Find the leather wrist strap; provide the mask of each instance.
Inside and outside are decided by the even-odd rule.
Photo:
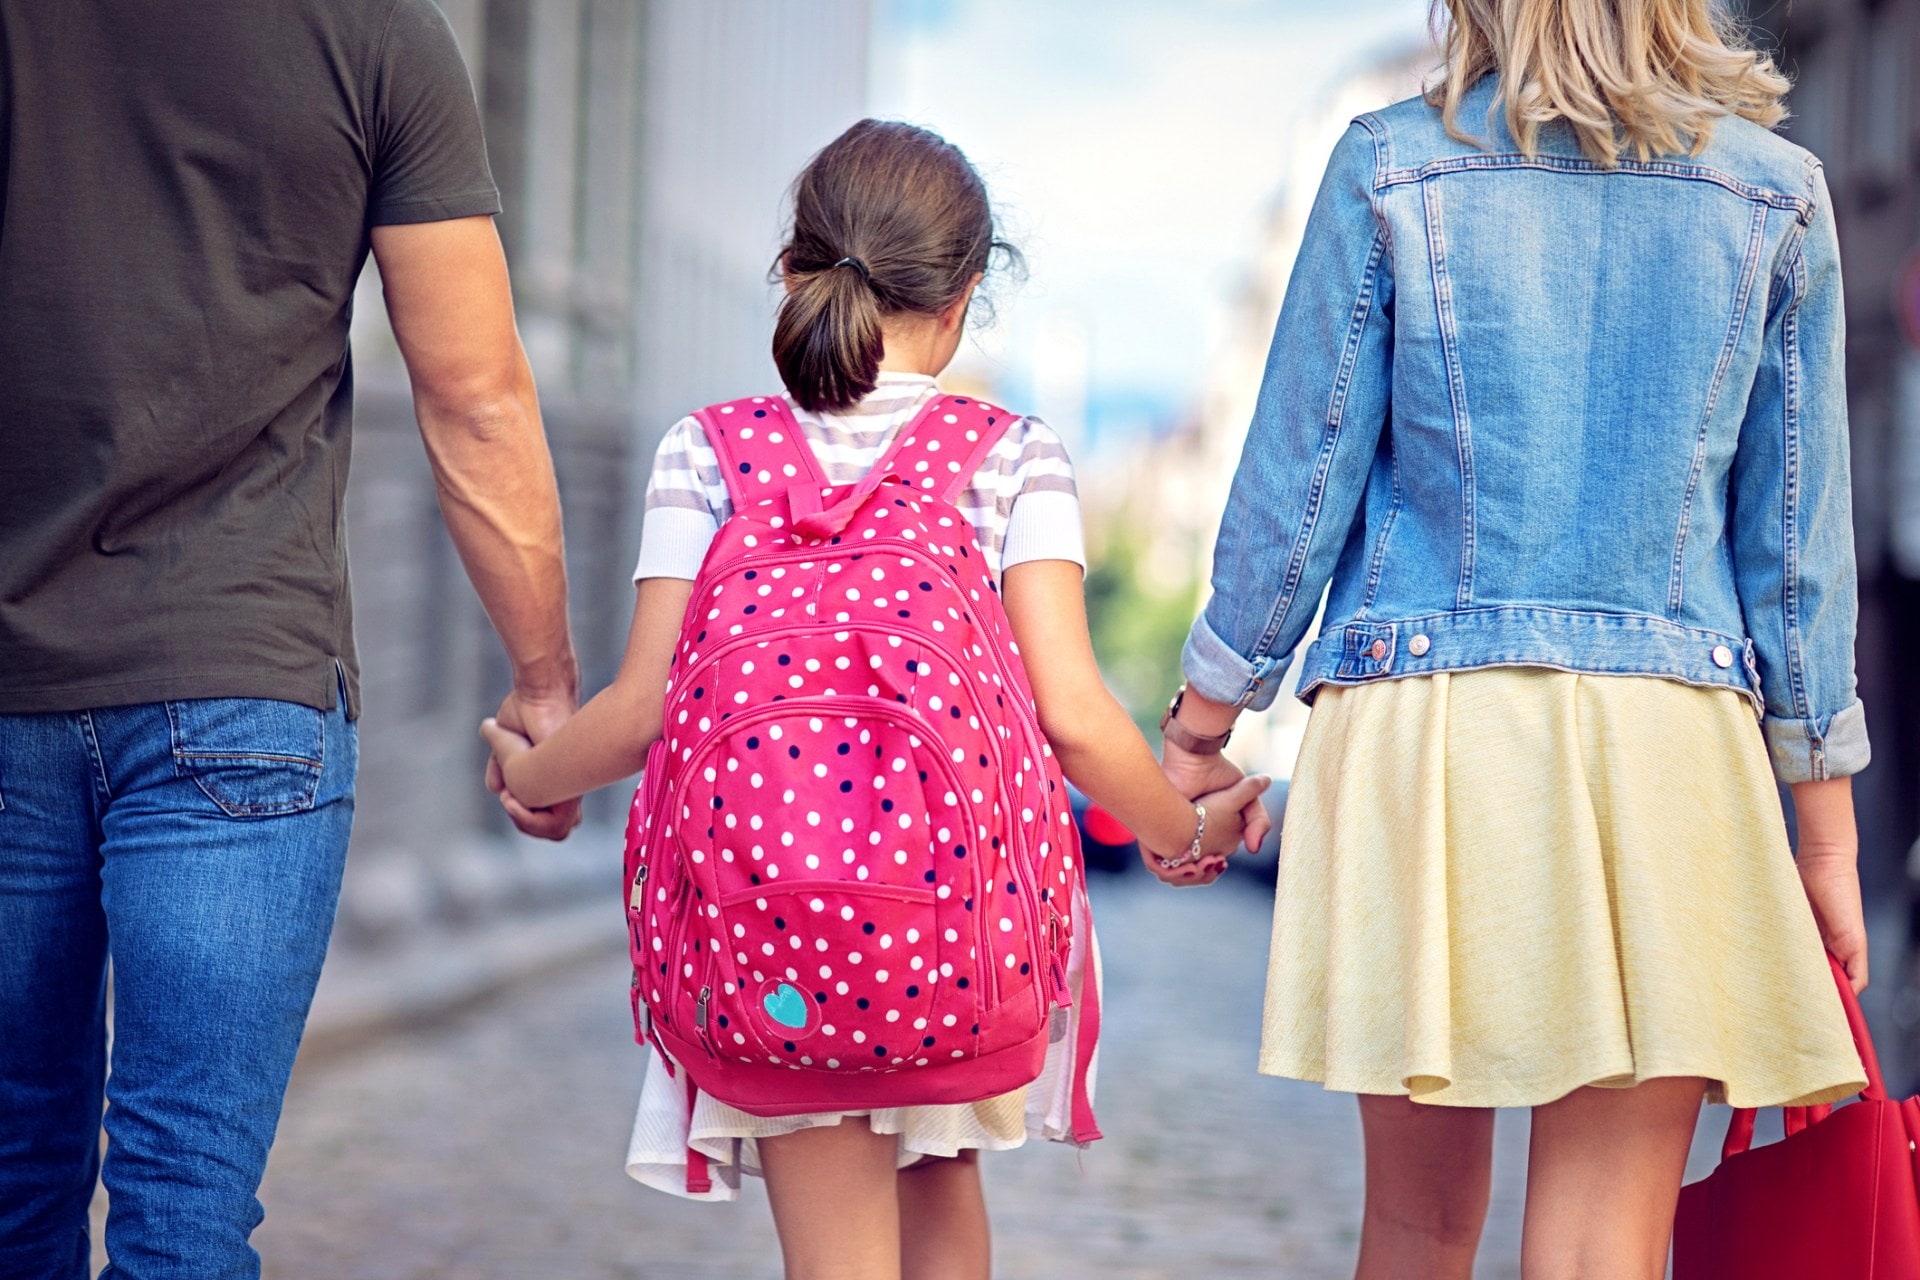
[[[1210,736],[1197,734],[1188,729],[1177,720],[1177,714],[1182,704],[1187,690],[1184,685],[1173,699],[1159,725],[1164,739],[1187,753],[1201,755],[1215,755],[1224,750],[1233,735],[1231,730],[1223,734]]]

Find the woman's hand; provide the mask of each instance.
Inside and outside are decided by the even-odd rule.
[[[1247,827],[1245,815],[1250,809],[1264,813],[1260,798],[1272,783],[1266,776],[1239,777],[1229,786],[1201,796],[1196,803],[1207,811],[1206,825],[1198,862],[1180,863],[1190,853],[1190,847],[1163,854],[1141,843],[1141,855],[1144,863],[1162,882],[1181,887],[1212,884],[1225,871],[1228,858],[1246,838]],[[1166,861],[1174,861],[1177,865],[1168,867]]]
[[[1868,985],[1868,951],[1857,862],[1858,841],[1849,777],[1793,784],[1792,789],[1798,833],[1797,868],[1825,946],[1843,965],[1857,995]]]
[[[1171,785],[1189,799],[1216,796],[1237,785],[1245,776],[1240,768],[1221,754],[1196,754],[1187,752],[1171,742],[1162,742],[1162,769]],[[1268,778],[1239,814],[1240,837],[1249,853],[1257,853],[1271,830],[1271,820],[1259,798],[1271,782]]]

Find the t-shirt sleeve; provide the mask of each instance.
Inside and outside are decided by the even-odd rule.
[[[660,442],[647,488],[640,554],[634,577],[636,581],[657,577],[695,579],[720,525],[730,515],[730,500],[716,454],[698,420],[690,416],[677,423]]]
[[[432,0],[396,0],[379,47],[371,92],[370,147],[373,177],[368,216],[369,226],[439,221],[501,212],[500,198],[490,171],[479,111],[468,71],[449,23]]]
[[[1083,526],[1074,469],[1063,442],[1050,426],[1036,418],[1026,418],[1019,428],[1012,494],[1001,557],[1002,571],[1019,563],[1050,559],[1065,560],[1087,567]]]

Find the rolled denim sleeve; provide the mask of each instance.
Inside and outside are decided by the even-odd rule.
[[[1393,287],[1388,239],[1373,198],[1386,139],[1365,116],[1351,125],[1333,152],[1306,227],[1268,358],[1262,387],[1215,545],[1211,599],[1190,634],[1182,659],[1188,684],[1211,700],[1259,709],[1270,706],[1297,646],[1310,624],[1358,510],[1387,414],[1391,376]]]
[[[1818,168],[1811,175],[1813,202],[1803,233],[1774,279],[1761,361],[1741,429],[1732,470],[1734,576],[1765,699],[1763,728],[1776,776],[1789,783],[1850,775],[1864,768],[1871,758],[1864,713],[1856,694],[1854,651],[1857,617],[1857,589],[1850,489],[1844,319],[1839,253],[1830,197]]]

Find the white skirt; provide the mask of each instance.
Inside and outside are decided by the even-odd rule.
[[[1032,1084],[980,1102],[762,1117],[743,1112],[696,1089],[690,1113],[684,1076],[669,1073],[657,1051],[650,1056],[626,1162],[627,1174],[644,1185],[688,1199],[716,1201],[737,1200],[743,1175],[762,1176],[757,1141],[810,1128],[832,1126],[849,1117],[865,1117],[874,1132],[898,1136],[897,1166],[903,1169],[929,1157],[952,1157],[966,1150],[1005,1150],[1023,1145],[1029,1138],[1066,1143],[1073,1142],[1073,1095],[1082,994],[1089,969],[1098,994],[1101,980],[1098,947],[1084,895],[1080,894],[1082,928],[1070,952],[1067,978],[1075,1003],[1055,1016],[1042,1072]],[[710,1161],[711,1191],[691,1194],[686,1187],[687,1155],[690,1146]],[[1098,1057],[1097,1046],[1087,1066],[1087,1090],[1092,1097]]]

